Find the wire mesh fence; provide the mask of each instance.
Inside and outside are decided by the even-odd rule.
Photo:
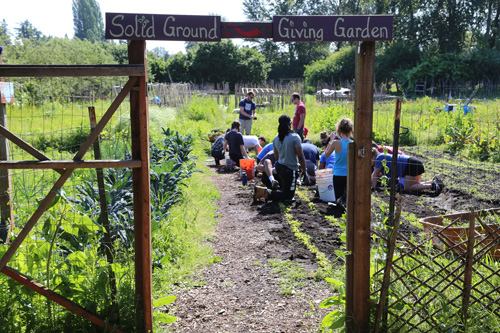
[[[390,218],[388,183],[380,184],[381,191],[372,194],[372,258],[374,273],[372,280],[373,311],[372,323],[379,325],[375,331],[408,332],[446,331],[452,329],[486,331],[499,329],[498,304],[497,298],[499,287],[498,247],[500,243],[498,235],[499,221],[497,215],[492,214],[484,224],[486,214],[474,214],[469,211],[497,212],[500,202],[498,195],[500,171],[499,111],[500,105],[499,100],[474,99],[470,101],[446,101],[425,97],[413,101],[407,100],[402,104],[401,121],[401,134],[398,138],[400,153],[413,157],[421,162],[423,167],[417,178],[408,177],[412,174],[398,171],[397,190],[402,198],[401,226],[396,231],[387,225]],[[374,107],[373,138],[378,145],[377,152],[388,154],[394,142],[394,110],[388,107],[388,103],[376,103]],[[467,224],[465,230],[453,238],[446,233],[471,216],[475,216],[477,226]],[[449,221],[439,228],[429,228],[422,222],[426,219]],[[390,239],[398,235],[393,245],[394,257],[390,259],[391,247]],[[387,299],[379,299],[385,290]],[[375,315],[375,309],[383,310]]]
[[[8,268],[14,270],[91,313],[105,319],[106,323],[113,326],[135,327],[135,290],[134,269],[132,179],[131,169],[92,168],[84,167],[73,172],[61,190],[57,190],[51,203],[8,263]],[[6,105],[7,123],[4,127],[21,141],[33,147],[32,154],[9,141],[7,160],[14,161],[46,160],[71,161],[91,132],[90,111],[95,111],[97,122],[109,108],[114,98],[110,79],[82,78],[34,78],[15,81],[15,103]],[[0,316],[2,320],[2,331],[93,331],[97,329],[87,320],[68,311],[2,274],[0,278]],[[64,172],[62,166],[51,169],[20,169],[14,167],[0,179],[9,189],[9,203],[2,206],[2,216],[11,216],[11,221],[3,221],[8,234],[3,236],[0,254],[4,254],[37,210],[40,204]],[[94,145],[83,159],[109,161],[130,159],[130,109],[128,103],[122,103]],[[125,85],[125,79],[118,84]]]

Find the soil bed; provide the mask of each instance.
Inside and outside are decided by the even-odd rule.
[[[217,232],[213,242],[214,254],[222,260],[202,270],[193,279],[201,282],[195,288],[178,292],[177,309],[174,314],[178,319],[174,329],[179,332],[195,331],[206,332],[303,332],[316,331],[323,316],[332,309],[318,309],[320,302],[333,294],[330,288],[324,281],[311,278],[318,268],[316,257],[296,237],[284,215],[285,206],[272,202],[251,202],[254,184],[261,184],[258,177],[249,181],[248,186],[242,187],[238,173],[220,173],[211,165],[214,175],[212,179],[221,194]],[[426,170],[425,178],[430,179],[437,174],[442,174],[445,188],[442,194],[435,198],[429,191],[416,194],[403,194],[403,211],[400,230],[406,237],[424,232],[417,219],[465,211],[472,208],[479,210],[500,206],[500,166],[496,164],[472,162],[423,147],[404,147],[404,151],[423,160]],[[301,232],[309,235],[311,243],[328,258],[331,264],[341,263],[334,251],[342,248],[340,223],[343,210],[316,198],[314,187],[300,187],[296,200],[288,206],[290,217],[300,223]],[[305,286],[294,289],[294,294],[287,296],[280,294],[280,277],[267,263],[273,258],[292,261],[312,273]],[[388,211],[389,194],[385,192],[375,192],[372,197],[372,222],[381,222],[381,205]]]

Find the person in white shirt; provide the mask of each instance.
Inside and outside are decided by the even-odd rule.
[[[258,152],[258,148],[262,148],[266,143],[266,139],[263,137],[258,137],[254,135],[243,135],[243,137],[244,145],[247,150],[247,151],[252,148],[257,152]]]

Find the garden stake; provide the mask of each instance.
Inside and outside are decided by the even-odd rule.
[[[96,172],[98,184],[98,189],[101,208],[100,211],[100,217],[101,223],[105,230],[106,231],[103,236],[104,241],[101,243],[104,249],[109,266],[109,271],[108,269],[109,277],[113,314],[119,315],[119,311],[116,299],[116,292],[117,288],[116,283],[116,277],[112,268],[112,265],[114,261],[111,249],[112,247],[111,232],[109,220],[107,203],[103,169],[101,168],[96,168]],[[93,106],[88,107],[91,131],[93,131],[97,124],[95,110]],[[94,158],[97,160],[101,160],[101,154],[99,138],[98,136],[93,145],[94,151]],[[119,323],[119,318],[115,318]]]
[[[467,247],[467,252],[465,264],[464,279],[464,291],[462,301],[462,321],[465,329],[467,321],[468,309],[470,300],[472,277],[473,266],[474,260],[474,253],[475,231],[475,213],[473,208],[470,212],[470,218],[468,234]]]
[[[397,172],[397,163],[399,140],[399,132],[401,112],[401,99],[397,99],[396,102],[395,118],[394,125],[393,148],[391,176],[390,191],[389,212],[388,225],[394,228],[394,216],[395,200],[396,190]]]
[[[392,265],[392,261],[396,243],[400,221],[401,210],[402,206],[402,197],[399,197],[398,200],[396,213],[393,221],[393,225],[389,239],[388,246],[388,253],[385,266],[384,273],[383,283],[382,283],[380,299],[378,305],[375,327],[374,331],[375,333],[379,332],[381,318],[384,317],[384,321],[382,324],[382,330],[386,331],[385,330],[387,323],[387,306],[386,299],[390,282],[390,274]]]

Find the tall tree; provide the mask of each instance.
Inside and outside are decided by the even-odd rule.
[[[104,40],[104,24],[99,4],[94,0],[73,0],[72,5],[73,16],[75,36],[81,39],[86,39],[92,42]]]
[[[29,39],[35,41],[37,41],[44,37],[41,31],[36,28],[32,25],[32,23],[27,20],[24,20],[26,21],[20,23],[18,28],[14,28],[17,32],[17,37],[20,38]]]
[[[11,43],[10,36],[9,36],[7,24],[4,18],[0,27],[0,45],[4,46],[12,44]]]

